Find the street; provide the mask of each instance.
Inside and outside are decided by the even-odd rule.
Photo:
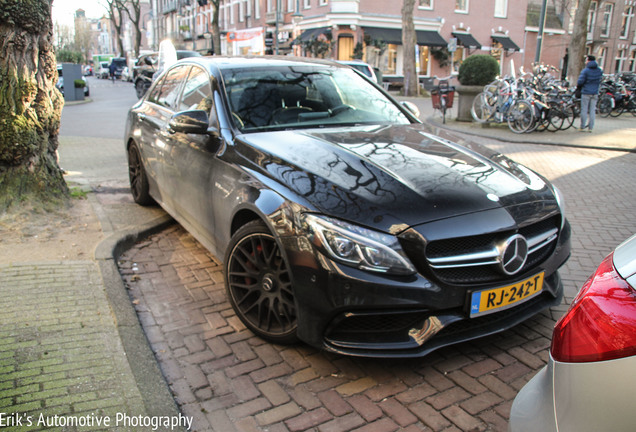
[[[159,365],[183,413],[194,418],[193,431],[298,431],[302,430],[337,431],[361,430],[506,431],[511,403],[519,389],[546,363],[553,325],[602,258],[623,240],[636,232],[636,153],[525,143],[506,143],[486,137],[458,133],[458,141],[474,141],[488,146],[543,174],[561,189],[566,199],[566,212],[573,229],[572,256],[560,272],[565,286],[565,304],[548,311],[511,330],[475,341],[442,349],[420,360],[395,360],[357,359],[321,352],[304,345],[284,346],[272,345],[250,334],[235,316],[227,300],[219,261],[176,224],[136,244],[119,258],[120,271]],[[89,186],[96,195],[103,230],[109,234],[162,213],[159,208],[141,209],[133,203],[129,191],[123,138],[126,110],[137,101],[132,84],[94,79],[89,78],[92,102],[64,107],[59,148],[61,166],[68,171],[67,181]],[[617,121],[636,123],[636,117]],[[425,119],[433,113],[429,110],[419,117]],[[530,139],[541,139],[538,133]]]

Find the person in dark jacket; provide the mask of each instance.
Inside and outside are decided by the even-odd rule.
[[[581,118],[580,131],[592,132],[594,127],[596,106],[598,101],[598,96],[600,84],[603,75],[603,71],[598,65],[594,56],[588,54],[586,66],[581,73],[577,82],[577,86],[581,87]]]
[[[116,77],[115,73],[116,71],[116,65],[111,59],[111,62],[109,66],[110,77],[114,84]]]

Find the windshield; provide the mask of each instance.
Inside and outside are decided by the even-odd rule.
[[[321,66],[288,66],[284,67],[252,68],[241,68],[224,70],[222,74],[235,126],[244,132],[324,126],[326,127],[356,124],[407,124],[411,122],[398,107],[376,88],[349,68]]]

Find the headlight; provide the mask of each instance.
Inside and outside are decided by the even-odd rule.
[[[395,236],[368,229],[339,220],[327,217],[308,214],[304,214],[304,220],[307,225],[314,244],[317,246],[331,258],[341,263],[365,270],[397,275],[414,274],[416,270],[403,254],[402,250]]]

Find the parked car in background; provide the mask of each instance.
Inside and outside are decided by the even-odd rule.
[[[337,60],[338,63],[346,65],[355,69],[362,73],[373,81],[381,85],[383,82],[379,81],[372,67],[368,64],[360,60]]]
[[[636,368],[636,234],[617,247],[600,265],[596,271],[585,283],[565,314],[555,325],[548,364],[522,388],[512,404],[509,426],[510,432],[561,431],[592,432],[604,431],[619,432],[630,432],[635,430],[636,412],[634,408],[635,384],[633,372]]]
[[[63,69],[61,65],[58,65],[57,68],[58,76],[58,80],[56,84],[56,86],[61,92],[63,96],[64,94],[64,84]],[[90,94],[90,92],[88,83],[85,77],[83,75],[81,78],[84,82],[85,83],[84,88],[84,94],[87,98]],[[74,87],[74,83],[72,83],[73,85],[73,89]]]
[[[131,82],[132,80],[132,76],[130,73],[128,66],[127,66],[123,68],[121,74],[121,79],[122,81]]]
[[[343,354],[377,357],[420,357],[444,346],[500,332],[561,301],[563,289],[557,270],[570,255],[570,231],[558,190],[540,175],[500,154],[474,144],[461,145],[439,137],[419,121],[411,104],[401,104],[352,69],[332,62],[286,57],[198,57],[180,60],[161,73],[145,95],[128,113],[125,136],[132,196],[141,205],[157,202],[223,263],[228,299],[239,319],[256,335],[277,343],[291,343],[299,339],[315,347]]]
[[[135,86],[137,97],[140,98],[144,95],[152,83],[154,75],[157,69],[158,55],[157,51],[144,55],[140,56],[137,60],[132,73],[132,79]],[[199,57],[202,55],[196,51],[178,50],[176,52],[178,60],[190,57]]]
[[[105,61],[103,61],[99,63],[99,68],[97,76],[102,79],[108,79],[110,75],[109,64],[109,62]]]

